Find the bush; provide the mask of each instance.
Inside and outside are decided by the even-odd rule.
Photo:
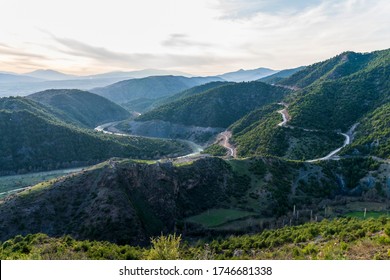
[[[151,238],[152,246],[153,246],[150,250],[147,256],[147,259],[154,260],[174,260],[179,259],[180,254],[179,250],[181,239],[181,235],[178,236],[177,237],[175,233],[174,235],[170,235],[166,236],[162,235],[160,237],[156,238]]]
[[[384,231],[386,235],[390,237],[390,226],[386,226],[388,227],[385,227]]]

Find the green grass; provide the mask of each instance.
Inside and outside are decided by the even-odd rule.
[[[186,220],[189,222],[200,224],[205,227],[216,227],[228,222],[247,217],[252,216],[256,213],[239,210],[231,209],[211,209],[207,211],[195,216],[190,217]]]
[[[345,214],[346,217],[357,218],[362,219],[367,218],[365,219],[372,218],[378,218],[384,216],[389,216],[389,215],[388,211],[367,211],[366,213],[366,217],[364,217],[364,211],[353,211],[355,212],[350,212]]]

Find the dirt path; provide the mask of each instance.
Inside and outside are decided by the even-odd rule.
[[[217,139],[217,143],[219,143],[228,150],[228,156],[231,157],[236,157],[236,148],[232,145],[229,143],[229,139],[230,139],[232,135],[231,131],[226,130],[218,135]]]
[[[121,122],[119,121],[115,122],[112,122],[104,124],[101,125],[93,129],[96,131],[102,132],[106,134],[117,135],[115,136],[135,137],[153,139],[171,140],[169,139],[154,137],[150,137],[135,135],[124,133],[116,128],[115,125]],[[185,143],[191,148],[192,152],[188,154],[183,156],[177,157],[178,159],[189,158],[200,155],[200,154],[203,150],[203,147],[193,142],[188,140],[183,140],[177,139],[175,140],[181,141]]]
[[[324,157],[308,160],[304,161],[307,162],[314,162],[327,160],[335,158],[335,157],[343,148],[351,143],[353,139],[353,135],[354,131],[358,124],[359,123],[356,123],[345,133],[338,132],[338,134],[343,135],[345,138],[344,142],[342,146],[332,151]],[[288,104],[287,104],[283,102],[277,104],[284,106],[285,108],[281,110],[277,111],[282,115],[283,120],[282,122],[278,124],[278,126],[301,129],[305,131],[315,132],[320,130],[317,130],[303,128],[290,126],[286,124],[291,120],[291,118],[287,110],[288,108]]]

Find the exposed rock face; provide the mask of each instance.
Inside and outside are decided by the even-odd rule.
[[[143,136],[152,137],[174,139],[184,139],[196,142],[196,143],[203,144],[210,140],[211,137],[226,129],[222,128],[205,127],[193,126],[189,126],[158,120],[153,120],[151,121],[140,122],[138,121],[132,121],[126,122],[122,129],[131,134]]]

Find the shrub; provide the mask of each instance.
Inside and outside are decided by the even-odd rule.
[[[384,231],[386,235],[390,237],[390,225],[386,227],[385,227]]]
[[[151,238],[152,247],[149,252],[147,256],[147,259],[154,260],[172,260],[179,259],[180,252],[179,251],[180,244],[181,240],[181,235],[178,236],[177,237],[175,233],[174,235],[170,235],[166,236],[162,235],[160,237],[156,238]]]

